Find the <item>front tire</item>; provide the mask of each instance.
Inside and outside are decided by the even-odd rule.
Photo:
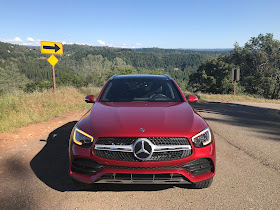
[[[194,183],[192,183],[192,188],[195,189],[201,189],[210,187],[213,181],[213,177],[209,178],[209,179]]]

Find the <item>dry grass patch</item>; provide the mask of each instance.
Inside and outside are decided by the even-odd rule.
[[[226,101],[224,102],[231,101],[246,101],[255,102],[276,103],[280,103],[280,100],[264,99],[266,98],[255,97],[247,95],[235,95],[237,96],[226,94],[206,94],[200,93],[198,94],[197,94],[200,99],[203,99],[213,101]]]
[[[9,131],[30,124],[38,122],[45,121],[54,117],[60,116],[70,111],[88,108],[92,105],[84,102],[84,97],[89,94],[93,94],[97,97],[101,89],[96,87],[82,88],[78,89],[70,87],[65,87],[57,89],[55,93],[51,90],[49,90],[42,92],[25,93],[21,91],[19,91],[13,94],[8,94],[0,96],[0,132]]]

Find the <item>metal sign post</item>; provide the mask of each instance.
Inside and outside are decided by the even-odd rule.
[[[241,80],[240,79],[240,68],[238,65],[236,68],[235,66],[232,70],[232,78],[234,82],[234,96],[236,96],[236,93],[237,81]]]
[[[234,96],[236,96],[236,81],[234,81]]]
[[[51,55],[48,60],[48,62],[52,65],[53,79],[53,90],[55,91],[56,90],[55,75],[55,71],[54,67],[58,61],[58,59],[53,55]]]
[[[53,91],[57,90],[56,89],[55,75],[55,71],[54,66],[52,66],[53,76]]]

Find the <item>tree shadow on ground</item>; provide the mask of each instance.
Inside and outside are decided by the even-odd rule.
[[[69,174],[69,165],[68,152],[69,138],[72,130],[76,123],[76,121],[72,121],[56,129],[50,133],[47,140],[40,140],[47,142],[41,151],[31,160],[30,165],[33,171],[38,178],[44,183],[51,188],[62,192],[67,191],[74,191],[79,190],[73,182]],[[88,186],[85,190],[94,192],[99,191],[155,191],[162,190],[174,187],[176,185],[159,185],[119,184],[93,184]],[[178,185],[178,187],[186,188],[190,188],[190,185]]]
[[[246,105],[231,103],[209,102],[204,102],[200,103],[194,103],[190,105],[197,111],[203,113],[209,113],[223,115],[228,117],[223,119],[211,118],[204,117],[205,121],[210,120],[217,121],[228,124],[242,127],[246,127],[254,129],[258,134],[256,135],[263,135],[265,140],[269,140],[280,141],[280,110],[268,108],[258,107]],[[271,134],[268,136],[265,134]]]
[[[4,172],[1,176],[0,191],[0,203],[1,209],[30,209],[32,208],[37,209],[38,207],[36,202],[34,202],[34,198],[30,192],[30,187],[32,184],[32,180],[29,178],[31,177],[29,168],[25,164],[24,160],[16,155],[14,157],[10,157],[6,159],[0,161],[3,163],[2,170],[4,167]]]

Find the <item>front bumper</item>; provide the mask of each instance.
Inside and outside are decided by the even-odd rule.
[[[203,148],[196,148],[193,152],[191,156],[182,159],[169,161],[147,162],[139,162],[117,161],[98,157],[93,154],[89,148],[83,148],[74,144],[70,145],[70,175],[77,180],[86,183],[137,183],[160,184],[181,184],[199,182],[213,177],[215,173],[215,147],[214,142],[211,144]]]
[[[85,168],[72,167],[70,171],[71,176],[75,179],[87,183],[94,183],[92,182],[101,183],[134,183],[173,184],[182,184],[201,181],[210,178],[214,175],[214,166],[213,162],[209,159],[200,159],[189,162],[191,163],[197,162],[197,165],[191,164],[187,164],[183,166],[176,166],[164,169],[159,168],[159,169],[146,168],[144,169],[139,168],[137,169],[126,169],[115,167],[109,168],[111,167],[100,169],[96,168],[96,172],[92,171],[95,169],[89,169],[85,170]]]

